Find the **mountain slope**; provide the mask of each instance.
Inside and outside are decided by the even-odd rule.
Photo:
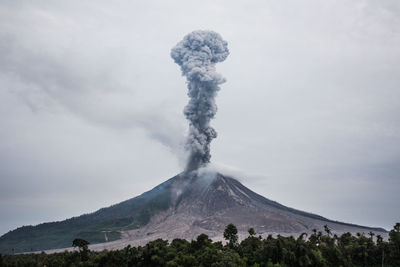
[[[86,239],[91,243],[96,243],[105,242],[105,233],[109,241],[116,240],[121,237],[120,231],[123,230],[138,228],[148,223],[152,215],[157,212],[168,208],[170,201],[170,195],[167,190],[163,190],[164,186],[168,184],[168,181],[141,195],[109,207],[101,209],[93,213],[71,218],[64,221],[45,223],[34,226],[23,226],[7,233],[0,237],[0,253],[5,253],[44,250],[55,248],[70,247],[74,238],[79,237]]]
[[[215,239],[221,239],[224,228],[227,224],[232,223],[236,225],[242,235],[252,226],[261,235],[272,233],[287,234],[298,234],[302,232],[309,232],[314,228],[320,230],[326,224],[335,232],[374,232],[385,233],[385,229],[360,226],[332,221],[321,216],[289,208],[255,193],[244,186],[236,180],[218,173],[210,172],[194,172],[177,175],[149,191],[139,196],[109,207],[101,209],[93,213],[84,215],[59,222],[46,223],[35,226],[23,226],[0,237],[0,253],[6,253],[15,252],[44,250],[71,246],[73,238],[80,237],[86,239],[92,244],[105,242],[105,234],[110,242],[93,246],[93,249],[118,248],[131,244],[142,244],[157,238],[171,239],[178,238],[192,239],[202,232]]]

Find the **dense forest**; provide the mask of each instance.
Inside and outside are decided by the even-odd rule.
[[[314,230],[309,236],[305,233],[296,238],[280,236],[274,237],[270,235],[264,239],[260,236],[256,236],[254,229],[249,229],[249,236],[239,243],[238,241],[237,228],[231,224],[227,226],[224,232],[225,244],[221,242],[214,242],[205,234],[199,235],[196,240],[189,241],[182,239],[175,239],[171,242],[160,239],[150,242],[144,246],[134,247],[128,246],[121,250],[111,251],[93,252],[88,249],[89,242],[80,238],[73,240],[72,244],[78,251],[49,254],[36,254],[0,255],[0,266],[129,266],[248,266],[362,266],[400,266],[400,222],[396,224],[390,232],[388,241],[371,232],[367,235],[361,234],[354,235],[347,233],[337,236],[326,226],[324,232]]]

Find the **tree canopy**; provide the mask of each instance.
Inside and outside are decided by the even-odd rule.
[[[269,235],[265,238],[256,237],[256,231],[249,229],[249,236],[238,243],[237,228],[232,224],[228,225],[223,233],[227,241],[225,245],[221,242],[214,242],[205,234],[200,234],[195,240],[189,241],[182,239],[175,239],[170,242],[166,240],[158,239],[150,242],[143,246],[135,247],[128,246],[120,250],[95,252],[88,249],[88,241],[77,237],[73,242],[74,247],[81,248],[77,251],[48,254],[34,254],[0,255],[0,266],[118,266],[122,267],[135,266],[147,266],[151,267],[166,266],[170,267],[183,266],[202,266],[206,267],[229,266],[276,267],[285,266],[322,266],[400,266],[400,223],[397,223],[389,233],[389,239],[385,240],[379,235],[370,234],[366,235],[361,233],[354,235],[347,233],[338,236],[331,232],[329,228],[325,227],[325,233],[315,230],[308,236],[305,232],[296,238],[292,236],[286,237]]]

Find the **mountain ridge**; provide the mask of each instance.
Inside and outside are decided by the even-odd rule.
[[[103,247],[118,248],[123,244],[139,244],[155,238],[172,239],[176,237],[191,239],[201,232],[205,232],[211,237],[219,238],[226,224],[233,223],[238,226],[239,231],[243,232],[252,226],[260,235],[268,233],[295,234],[302,232],[310,232],[313,228],[322,229],[323,224],[328,224],[334,231],[341,232],[372,231],[386,234],[386,229],[375,227],[370,227],[334,221],[318,215],[287,207],[275,201],[270,200],[252,191],[235,179],[216,172],[202,172],[194,171],[180,173],[140,195],[91,213],[56,222],[44,223],[34,226],[24,226],[11,231],[0,237],[0,252],[4,253],[17,252],[54,249],[71,246],[73,238],[80,237],[86,239],[99,248]],[[112,242],[104,243],[105,239]]]

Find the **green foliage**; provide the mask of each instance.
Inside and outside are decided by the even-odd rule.
[[[78,250],[83,250],[88,249],[88,245],[90,244],[89,242],[85,240],[80,238],[75,238],[77,239],[74,239],[72,243],[73,247],[77,247],[80,249]]]
[[[392,229],[389,233],[389,241],[390,239],[389,248],[389,255],[391,259],[391,263],[397,266],[400,266],[400,223],[396,223],[394,226],[393,231]]]
[[[75,238],[72,243],[73,247],[78,247],[79,249],[80,254],[82,262],[83,261],[87,261],[89,257],[88,256],[89,251],[88,248],[89,242],[85,240],[80,238]]]
[[[254,236],[256,233],[254,229],[255,228],[250,228],[249,227],[248,232],[250,236]]]
[[[238,234],[237,236],[238,231],[236,227],[232,224],[228,224],[225,230],[223,235],[226,240],[228,241],[228,245],[232,248],[236,246],[238,241]]]
[[[0,255],[0,266],[106,266],[118,266],[122,267],[135,266],[166,266],[170,267],[187,266],[201,266],[205,267],[234,266],[269,267],[291,266],[295,267],[306,266],[399,266],[400,224],[396,224],[394,228],[389,234],[389,240],[385,241],[379,236],[358,234],[354,236],[349,233],[345,233],[340,236],[332,235],[329,229],[325,229],[325,235],[315,230],[308,238],[303,234],[297,238],[280,236],[274,237],[270,235],[264,239],[260,239],[252,234],[241,242],[237,243],[237,229],[233,224],[225,229],[224,235],[228,242],[225,246],[220,242],[213,242],[207,235],[202,234],[190,242],[183,239],[174,239],[170,244],[167,240],[158,239],[150,242],[144,246],[134,247],[128,246],[121,250],[112,251],[92,252],[87,249],[88,242],[80,238],[74,240],[74,246],[80,247],[80,251],[51,254],[38,254]],[[84,250],[86,252],[85,257],[81,256]]]

